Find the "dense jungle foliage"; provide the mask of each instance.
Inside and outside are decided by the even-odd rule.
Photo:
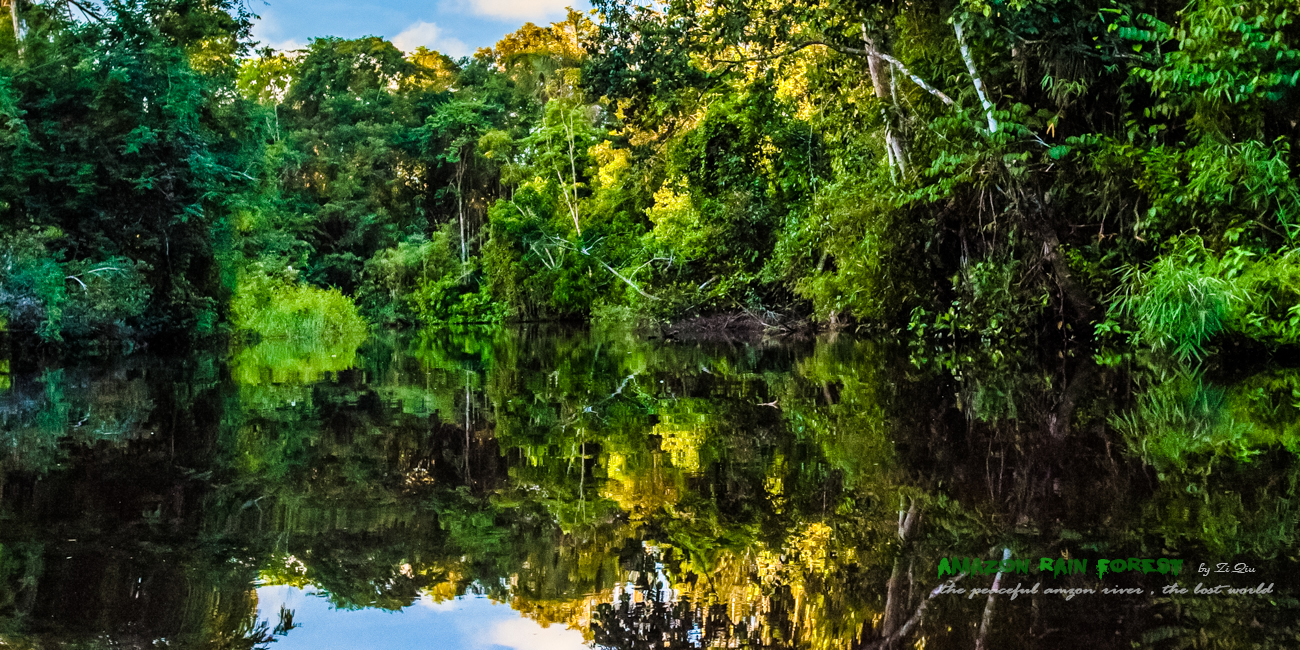
[[[112,0],[93,7],[75,2],[13,0],[0,31],[0,307],[5,327],[55,341],[247,330],[272,339],[358,340],[368,325],[591,319],[659,322],[722,314],[724,324],[871,326],[952,342],[995,344],[1092,341],[1104,346],[1150,346],[1198,358],[1230,344],[1272,348],[1300,343],[1300,190],[1293,142],[1300,133],[1300,26],[1294,4],[1277,0],[864,2],[836,0],[637,3],[607,0],[551,26],[526,25],[491,48],[459,60],[424,49],[404,53],[382,38],[319,38],[298,52],[254,49],[245,6],[228,0]]]

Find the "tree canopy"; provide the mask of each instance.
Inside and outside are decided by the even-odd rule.
[[[1282,2],[842,2],[641,3],[606,0],[548,26],[526,24],[491,48],[458,60],[422,48],[405,53],[383,39],[322,37],[291,53],[254,48],[243,5],[159,0],[107,3],[101,11],[18,1],[17,30],[0,35],[0,158],[9,172],[0,183],[4,264],[0,308],[8,327],[52,341],[215,333],[242,328],[229,307],[241,292],[338,290],[371,325],[553,320],[604,320],[661,323],[722,316],[719,322],[781,328],[801,324],[891,331],[942,344],[1155,347],[1186,357],[1202,357],[1230,344],[1273,349],[1298,343],[1296,132],[1300,63],[1294,10]]]

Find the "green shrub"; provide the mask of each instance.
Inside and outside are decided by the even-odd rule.
[[[495,300],[478,280],[477,265],[475,260],[466,264],[462,272],[454,273],[422,281],[415,298],[420,320],[425,323],[496,323],[505,319],[508,306],[503,302]]]
[[[1223,330],[1237,293],[1232,283],[1222,278],[1220,262],[1205,249],[1203,241],[1198,236],[1180,236],[1174,240],[1169,252],[1159,258],[1146,270],[1133,266],[1125,270],[1122,288],[1112,297],[1111,314],[1131,319],[1136,325],[1139,342],[1157,347],[1170,348],[1181,357],[1203,357],[1209,340]]]
[[[366,316],[379,323],[392,324],[410,324],[419,321],[419,289],[430,277],[439,278],[454,272],[456,264],[451,255],[445,231],[438,231],[430,241],[418,235],[402,242],[397,246],[381,250],[365,263],[363,282],[358,292],[358,302]]]
[[[1241,249],[1234,249],[1229,252],[1228,276],[1240,290],[1242,298],[1234,307],[1229,329],[1255,340],[1271,344],[1290,345],[1300,344],[1300,251],[1293,249],[1257,258]]]
[[[125,327],[129,320],[144,314],[150,303],[151,293],[144,273],[150,269],[145,263],[121,257],[114,257],[102,262],[83,260],[65,264],[63,269],[67,290],[67,300],[63,309],[63,332],[73,336],[85,336],[104,331],[112,326]]]
[[[540,320],[588,316],[591,308],[615,279],[581,250],[591,246],[584,242],[601,240],[589,224],[582,237],[575,234],[568,217],[544,183],[532,182],[519,187],[511,200],[499,200],[489,208],[490,236],[483,249],[482,266],[486,293],[505,306],[498,308],[512,317],[523,320]],[[456,283],[442,286],[454,290]]]
[[[0,322],[16,330],[34,332],[46,341],[61,341],[64,336],[85,337],[112,332],[122,334],[133,330],[132,323],[145,312],[150,303],[151,293],[144,273],[150,269],[145,263],[123,257],[113,257],[106,260],[79,260],[61,263],[52,249],[52,243],[64,236],[56,228],[21,231],[10,237],[0,238]]]
[[[369,334],[368,324],[360,315],[353,301],[336,289],[323,289],[295,282],[291,268],[289,274],[269,275],[261,265],[255,265],[240,276],[232,308],[232,321],[236,329],[255,333],[264,339],[318,342],[323,345],[351,344],[354,350]]]
[[[28,230],[0,240],[0,308],[9,324],[14,330],[34,332],[46,340],[62,340],[62,310],[67,298],[63,269],[46,245],[63,234],[56,229],[50,228],[42,231]]]
[[[853,318],[862,321],[889,322],[908,312],[919,294],[914,282],[926,264],[922,235],[911,224],[911,213],[890,202],[891,189],[887,173],[879,172],[862,177],[850,176],[843,181],[821,190],[814,212],[803,224],[806,239],[819,245],[823,253],[793,285],[796,295],[812,302],[816,317],[827,319]]]
[[[506,316],[506,304],[493,299],[484,286],[484,280],[479,270],[481,259],[476,257],[463,264],[459,261],[458,236],[449,222],[426,238],[419,235],[407,239],[397,246],[380,251],[367,262],[358,301],[367,315],[380,322],[395,323],[498,322]]]
[[[1300,251],[1288,249],[1272,254],[1260,254],[1243,247],[1232,247],[1220,257],[1208,252],[1199,237],[1182,237],[1175,241],[1171,251],[1160,258],[1145,271],[1133,269],[1124,274],[1125,283],[1112,305],[1112,316],[1130,319],[1136,327],[1135,336],[1140,343],[1170,347],[1181,356],[1203,356],[1207,342],[1219,332],[1229,332],[1269,345],[1300,345]],[[1099,331],[1117,328],[1113,320],[1100,326]]]

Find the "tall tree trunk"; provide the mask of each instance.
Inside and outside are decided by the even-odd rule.
[[[467,260],[467,251],[465,221],[463,198],[463,180],[466,164],[464,160],[463,151],[456,168],[456,193],[458,205],[458,215],[460,230],[460,240],[461,258],[462,266]]]
[[[993,113],[994,107],[988,98],[981,78],[978,73],[968,46],[964,38],[962,26],[960,21],[954,20],[953,24],[955,33],[964,62],[971,77],[978,97],[985,112],[990,132],[996,132],[999,127]]]
[[[908,598],[904,594],[904,558],[910,550],[910,545],[921,516],[916,500],[912,500],[906,512],[900,511],[898,534],[902,546],[896,560],[887,586],[886,601],[880,636],[885,641],[884,645],[893,645],[891,639],[897,639],[904,624],[905,610]]]
[[[1096,314],[1096,307],[1086,291],[1075,282],[1066,261],[1060,251],[1061,246],[1057,232],[1054,226],[1054,211],[1051,200],[1051,191],[1041,191],[1036,185],[1027,189],[1032,192],[1025,214],[1032,215],[1028,230],[1041,247],[1041,253],[1061,294],[1062,300],[1069,309],[1076,321],[1085,324],[1092,321]],[[1026,190],[1021,190],[1022,197]]]
[[[19,0],[10,0],[11,15],[14,35],[18,55],[20,59],[24,56],[21,32],[21,22],[19,6],[18,7]]]
[[[892,74],[888,62],[880,56],[877,45],[867,32],[865,23],[862,23],[862,36],[867,55],[868,67],[875,95],[880,103],[882,116],[885,126],[885,136],[886,152],[892,170],[897,170],[899,176],[906,177],[908,165],[907,147],[899,133],[897,126],[901,121],[901,108],[895,100],[896,94],[891,92]]]
[[[986,650],[987,646],[986,641],[988,633],[991,627],[997,593],[999,589],[1003,575],[1003,571],[998,571],[992,584],[991,591],[986,600],[986,604],[978,631],[978,634],[975,646],[975,650]],[[1002,561],[1005,562],[1011,558],[1011,550],[1005,547],[1002,557]]]
[[[1039,239],[1042,245],[1044,258],[1051,268],[1053,276],[1060,290],[1065,303],[1069,306],[1074,317],[1081,323],[1087,323],[1093,320],[1095,313],[1095,305],[1085,291],[1074,281],[1067,262],[1060,252],[1060,244],[1056,230],[1044,219],[1037,227]]]
[[[1085,356],[1084,360],[1077,368],[1074,375],[1068,382],[1055,412],[1048,415],[1048,425],[1049,435],[1055,440],[1063,440],[1070,434],[1073,417],[1078,401],[1086,390],[1092,386],[1096,368],[1091,359]]]
[[[562,123],[565,127],[568,144],[568,152],[571,169],[571,176],[573,183],[573,197],[569,204],[572,217],[577,235],[581,237],[581,231],[577,209],[578,203],[578,178],[576,174],[576,166],[575,137],[572,112],[567,110],[568,114],[569,120],[565,121],[562,115]],[[565,193],[566,200],[568,200],[567,189]]]

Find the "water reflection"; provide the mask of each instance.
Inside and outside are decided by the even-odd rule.
[[[1294,647],[1300,633],[1290,572],[1296,567],[1296,451],[1300,372],[1265,368],[1249,377],[1221,378],[1140,359],[1103,368],[1086,359],[1058,359],[1048,364],[951,356],[916,364],[917,351],[846,337],[735,346],[725,343],[668,343],[628,335],[549,329],[432,332],[376,337],[356,351],[259,347],[195,352],[183,358],[137,355],[119,361],[70,368],[13,365],[0,395],[0,641],[16,646],[261,648],[269,643],[321,646],[314,635],[368,634],[371,646],[487,628],[531,639],[513,648],[574,641],[605,648],[864,648],[924,643],[926,647]],[[1172,580],[1155,573],[1008,578],[1057,588],[1143,588],[1143,595],[1017,598],[932,597],[941,557],[1185,557],[1188,565],[1243,560],[1258,570],[1231,583],[1276,583],[1270,597],[1215,597],[1160,593]],[[967,576],[965,587],[988,587],[993,576]],[[514,636],[479,639],[512,648]]]
[[[425,595],[399,613],[374,609],[337,610],[313,591],[290,586],[276,586],[257,589],[258,617],[266,621],[283,621],[286,612],[292,612],[292,629],[277,629],[276,650],[353,650],[357,648],[378,647],[400,650],[584,650],[588,645],[580,632],[557,625],[545,627],[530,619],[521,617],[507,605],[479,597],[463,597],[438,601],[431,595]]]

